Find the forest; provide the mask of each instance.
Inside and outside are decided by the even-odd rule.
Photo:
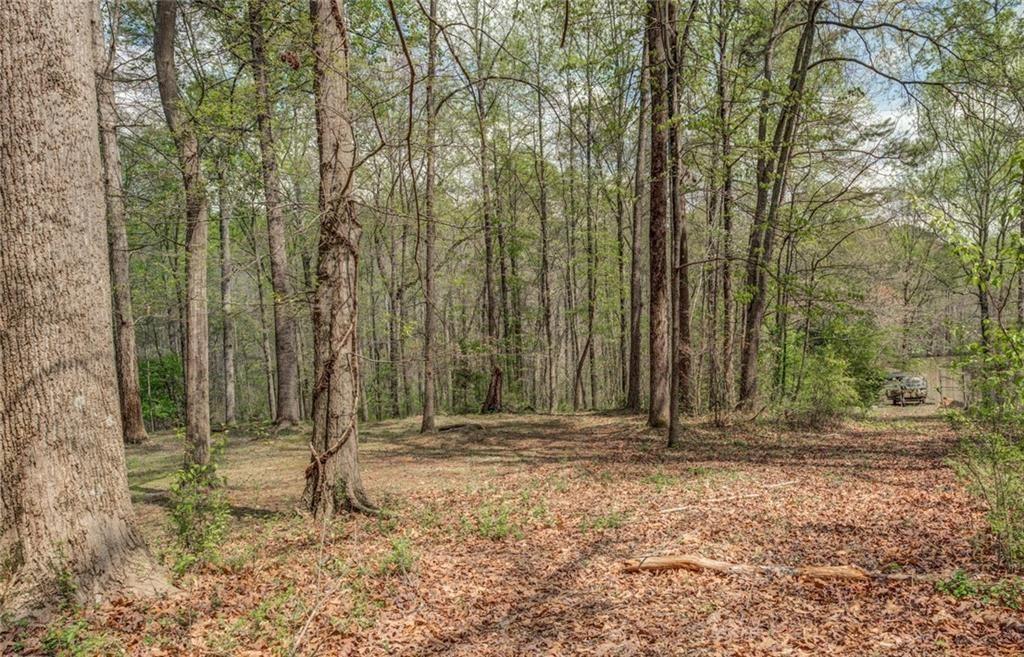
[[[1024,655],[1024,1],[1003,0],[0,0],[0,655],[119,655]]]

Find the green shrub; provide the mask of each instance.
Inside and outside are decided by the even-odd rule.
[[[151,429],[159,429],[177,426],[184,422],[184,373],[181,359],[174,354],[156,358],[142,359],[139,363],[139,375],[142,409],[147,426]]]
[[[179,574],[197,563],[214,561],[218,558],[220,546],[224,539],[231,510],[223,492],[224,480],[218,475],[214,462],[206,465],[189,465],[178,471],[170,488],[170,516],[173,534],[178,555],[174,568]]]
[[[836,424],[849,414],[851,408],[859,406],[861,400],[852,378],[847,373],[847,361],[828,353],[809,355],[804,366],[803,380],[795,398],[783,405],[782,412],[786,422],[794,426],[820,428]]]
[[[953,468],[967,483],[969,490],[985,502],[989,524],[1002,557],[1010,564],[1024,565],[1024,330],[1003,332],[989,331],[993,334],[988,345],[974,345],[958,364],[968,375],[971,403],[965,411],[953,413],[948,417],[961,438],[959,450],[952,461]]]

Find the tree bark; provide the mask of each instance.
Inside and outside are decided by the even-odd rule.
[[[436,428],[435,415],[436,392],[433,354],[435,332],[434,319],[434,248],[436,227],[434,219],[435,167],[435,125],[434,88],[436,73],[437,43],[436,13],[437,9],[437,0],[429,0],[428,59],[425,91],[426,123],[425,220],[424,299],[424,379],[421,433],[433,432]]]
[[[209,351],[207,292],[208,209],[205,185],[201,170],[199,145],[192,126],[181,110],[182,98],[179,91],[174,53],[177,1],[157,3],[154,54],[160,97],[168,127],[174,139],[182,173],[186,210],[186,335],[185,346],[186,438],[190,448],[187,457],[192,464],[207,464],[210,458]]]
[[[689,283],[687,215],[685,185],[689,175],[683,160],[682,139],[677,118],[681,114],[682,94],[682,75],[685,65],[685,55],[691,22],[697,6],[697,0],[692,0],[681,34],[678,33],[677,0],[673,0],[669,6],[669,64],[667,68],[667,82],[670,120],[669,135],[671,206],[672,243],[671,274],[673,319],[672,324],[672,366],[670,392],[669,446],[679,443],[681,430],[680,413],[692,413],[694,407],[692,373],[691,307]]]
[[[352,179],[355,151],[354,135],[348,102],[348,40],[343,3],[338,0],[312,0],[310,4],[315,62],[314,89],[320,172],[319,204],[320,226],[318,273],[313,313],[314,341],[313,433],[310,444],[312,452],[303,499],[306,506],[318,521],[324,521],[342,509],[376,512],[363,487],[358,462],[357,415],[358,411],[357,308],[358,247],[362,229],[356,219],[352,197]]]
[[[143,420],[130,283],[130,256],[126,228],[126,217],[120,151],[116,132],[118,119],[113,84],[113,69],[116,50],[116,15],[109,48],[105,48],[102,25],[99,20],[94,21],[94,54],[97,66],[96,76],[99,130],[105,194],[110,274],[112,289],[115,358],[124,441],[130,444],[138,444],[148,439]]]
[[[647,38],[650,45],[651,129],[650,212],[649,240],[650,256],[650,293],[649,316],[650,356],[650,402],[648,425],[661,428],[667,424],[669,412],[669,321],[668,311],[666,222],[667,218],[667,178],[668,97],[666,90],[666,50],[664,33],[665,29],[666,0],[648,0]]]
[[[282,210],[272,122],[272,101],[268,78],[263,20],[264,0],[249,0],[248,12],[253,73],[256,91],[258,132],[265,206],[266,212],[273,302],[277,395],[275,425],[280,428],[296,424],[300,419],[296,330],[286,244],[285,219]]]
[[[550,413],[554,407],[554,345],[552,325],[552,307],[550,283],[549,238],[548,232],[549,214],[547,187],[543,108],[540,51],[538,46],[536,64],[536,108],[537,154],[535,165],[539,191],[538,207],[540,235],[540,295],[544,341],[544,359],[541,378],[544,391],[544,407]]]
[[[65,603],[164,591],[170,587],[147,551],[132,510],[125,467],[111,320],[112,308],[104,208],[91,21],[98,20],[93,4],[36,0],[8,0],[0,4],[0,182],[0,328],[0,545],[0,561],[3,565],[3,610],[12,620]]]

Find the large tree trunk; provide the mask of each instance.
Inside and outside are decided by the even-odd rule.
[[[185,349],[186,439],[189,445],[188,459],[192,464],[207,464],[210,456],[209,367],[209,349],[207,299],[208,210],[205,183],[202,174],[198,141],[190,123],[181,110],[182,97],[179,92],[174,54],[177,1],[157,2],[156,27],[154,42],[154,53],[160,97],[168,127],[174,138],[183,178],[186,209],[186,330]]]
[[[681,430],[680,413],[692,413],[694,407],[692,373],[691,306],[689,280],[688,220],[684,187],[689,175],[683,160],[683,144],[677,117],[681,114],[683,74],[685,66],[685,55],[691,22],[698,3],[693,0],[683,25],[682,34],[678,33],[677,17],[678,5],[676,1],[670,2],[668,15],[669,53],[669,64],[667,68],[667,84],[669,103],[669,133],[672,245],[670,277],[673,315],[672,322],[671,350],[672,366],[670,389],[669,445],[673,446],[679,443]]]
[[[668,96],[666,90],[666,51],[664,35],[665,27],[666,0],[648,0],[647,38],[650,45],[651,129],[650,212],[649,238],[650,256],[650,294],[649,317],[650,351],[650,404],[648,422],[653,428],[666,426],[669,414],[669,323],[666,273],[667,269],[666,221],[667,217],[667,178]]]
[[[626,408],[638,413],[641,408],[641,398],[640,391],[642,344],[641,328],[643,301],[642,297],[641,226],[642,221],[643,193],[645,186],[644,168],[646,164],[646,155],[648,136],[647,124],[648,60],[649,46],[645,38],[643,57],[641,63],[640,93],[637,143],[634,176],[634,195],[632,211],[630,282],[630,328],[628,382],[626,404]]]
[[[92,38],[95,7],[88,3],[35,0],[7,0],[0,5],[0,155],[0,330],[0,561],[3,565],[3,611],[13,619],[68,602],[110,598],[115,592],[133,594],[168,590],[167,580],[153,562],[138,531],[127,484],[112,339],[111,306]]]
[[[274,318],[277,384],[275,424],[279,427],[293,426],[300,419],[296,328],[286,246],[285,221],[280,200],[279,181],[272,124],[272,102],[268,79],[263,24],[264,0],[250,0],[248,10],[253,73],[257,99],[257,119],[265,204],[266,208]]]
[[[338,0],[312,0],[310,4],[315,58],[314,86],[320,167],[319,209],[321,218],[318,251],[318,274],[313,313],[314,347],[313,433],[310,444],[313,453],[306,474],[303,502],[317,520],[326,520],[341,508],[370,512],[375,510],[366,493],[361,479],[358,461],[357,414],[358,410],[357,309],[358,247],[362,229],[356,220],[352,198],[352,176],[355,146],[348,100],[348,51],[343,3]]]
[[[733,183],[731,125],[731,102],[726,74],[726,59],[728,51],[728,16],[719,16],[718,35],[719,60],[716,75],[720,138],[720,154],[723,179],[720,200],[722,227],[721,263],[722,315],[721,362],[721,383],[712,382],[720,391],[720,403],[725,408],[730,408],[732,404],[734,383],[733,352],[733,324],[732,255]]]
[[[437,44],[436,12],[437,0],[430,0],[429,7],[428,48],[428,59],[426,85],[426,133],[425,210],[426,217],[424,275],[424,379],[421,433],[435,432],[435,405],[436,399],[434,361],[433,353],[435,332],[434,321],[434,248],[436,227],[434,219],[435,165],[435,124],[434,87],[436,72]]]
[[[120,154],[116,131],[118,119],[113,86],[113,65],[115,56],[116,26],[113,31],[109,48],[105,48],[101,22],[95,22],[94,48],[97,67],[97,91],[99,130],[105,192],[108,244],[112,290],[115,357],[124,442],[135,445],[146,440],[147,434],[143,420],[129,274],[129,251],[126,228],[126,216]]]

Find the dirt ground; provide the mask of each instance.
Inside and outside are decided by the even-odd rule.
[[[301,431],[281,437],[249,429],[224,435],[223,465],[233,517],[228,538],[216,562],[187,572],[178,581],[179,594],[167,599],[113,604],[69,613],[43,629],[24,629],[3,639],[4,655],[66,650],[68,654],[205,655],[1024,655],[1024,615],[1003,597],[970,595],[950,585],[958,570],[981,582],[1015,582],[993,555],[982,512],[945,463],[955,440],[930,405],[911,409],[879,409],[877,416],[828,432],[793,432],[765,423],[718,429],[694,421],[685,445],[671,451],[635,417],[617,415],[472,417],[464,429],[421,438],[412,419],[365,426],[360,454],[368,489],[387,512],[383,518],[346,517],[320,530],[295,511],[309,454]],[[182,452],[178,438],[160,434],[146,445],[128,448],[132,492],[154,552],[169,565],[174,560],[167,522],[167,489]],[[703,572],[625,573],[622,561],[641,555],[688,553],[740,563],[789,566],[851,564],[876,573],[922,575],[920,579],[837,582],[773,575],[725,575]],[[95,652],[70,652],[69,645],[85,646]]]

